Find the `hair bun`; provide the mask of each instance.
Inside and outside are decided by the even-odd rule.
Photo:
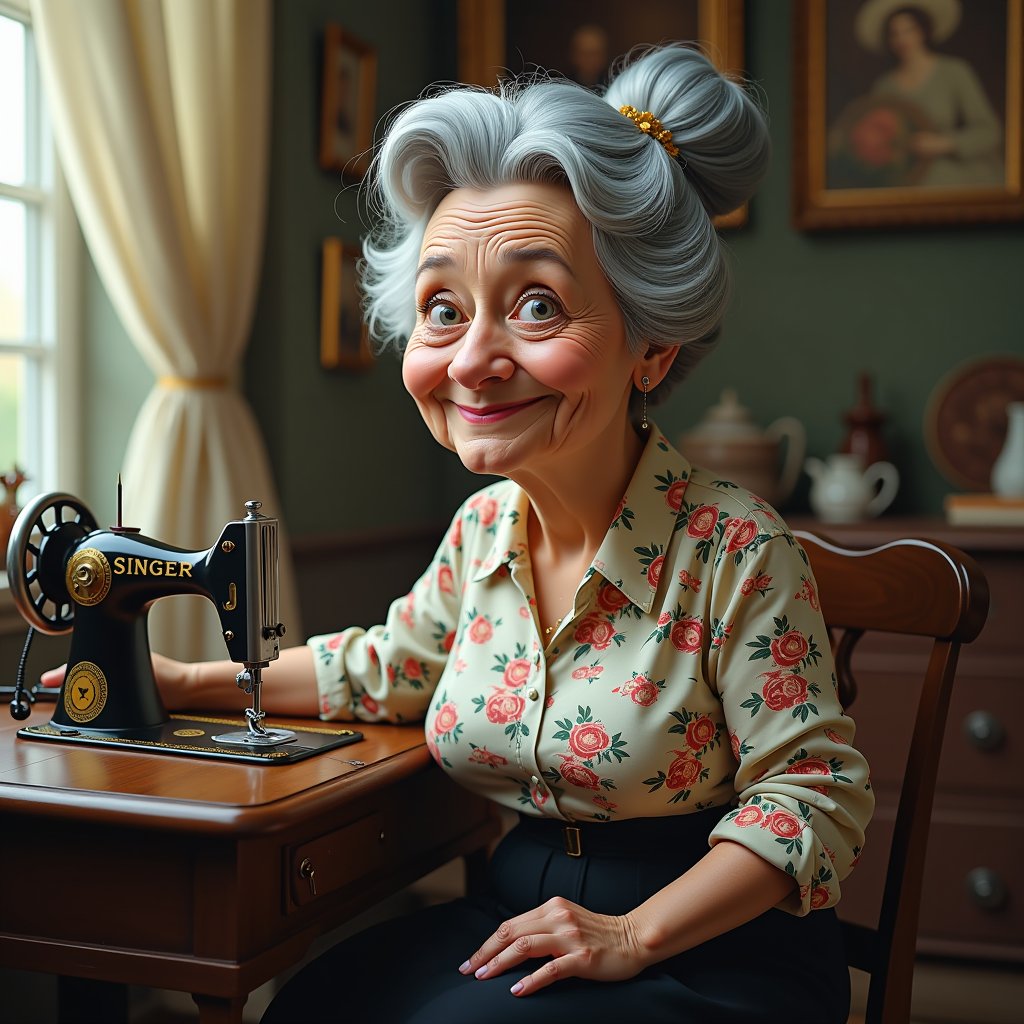
[[[678,147],[688,180],[711,215],[719,215],[733,210],[751,197],[767,170],[771,146],[766,121],[757,104],[740,85],[724,76],[701,51],[681,43],[637,49],[624,57],[603,98],[617,110],[625,104],[652,113],[671,134],[672,144]]]

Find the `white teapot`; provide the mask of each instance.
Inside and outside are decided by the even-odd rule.
[[[798,478],[806,449],[806,436],[802,424],[792,417],[782,417],[763,430],[756,424],[749,410],[740,404],[735,389],[725,389],[718,404],[711,407],[698,425],[679,439],[678,448],[686,458],[749,490],[772,505],[781,505],[790,494]]]
[[[805,468],[812,481],[809,498],[816,516],[824,522],[839,523],[850,523],[877,516],[889,506],[896,495],[899,483],[899,475],[895,466],[888,462],[877,462],[864,469],[861,458],[854,454],[833,454],[825,461],[812,457],[805,461]]]

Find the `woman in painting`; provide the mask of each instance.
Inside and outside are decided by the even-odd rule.
[[[486,891],[377,926],[336,946],[300,971],[272,1002],[264,1021],[547,1022],[581,1018],[703,1024],[847,1021],[848,973],[833,904],[859,855],[873,799],[864,758],[851,745],[854,727],[838,703],[829,645],[807,559],[777,513],[756,497],[686,462],[650,420],[650,407],[688,373],[716,335],[728,296],[728,265],[711,218],[745,202],[765,172],[769,150],[767,126],[750,97],[693,48],[666,46],[643,53],[618,72],[602,97],[574,83],[537,76],[490,91],[452,87],[411,104],[394,121],[375,160],[377,232],[365,246],[369,325],[376,335],[403,345],[403,379],[432,434],[472,471],[502,477],[464,502],[425,573],[380,626],[316,636],[266,669],[268,709],[338,719],[425,723],[427,745],[441,770],[519,816],[492,856]],[[223,706],[233,700],[235,665],[159,662],[159,679],[171,707]]]
[[[864,156],[871,152],[893,155],[903,150],[905,156],[905,179],[883,183],[929,186],[989,186],[1003,183],[1001,125],[974,70],[966,60],[937,52],[934,46],[952,36],[962,15],[959,0],[869,0],[858,11],[854,29],[859,42],[874,53],[887,53],[897,62],[875,82],[870,98],[876,101],[849,130],[850,144]]]

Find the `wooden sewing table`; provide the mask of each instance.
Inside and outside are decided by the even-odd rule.
[[[67,976],[191,992],[202,1022],[239,1022],[248,993],[302,958],[314,938],[455,857],[473,855],[475,867],[499,825],[487,802],[459,790],[430,760],[420,727],[358,726],[366,739],[291,765],[252,766],[213,760],[40,742],[15,737],[18,726],[5,712],[0,720],[0,820],[5,876],[0,903],[0,965]],[[29,723],[48,721],[53,705],[38,704]]]

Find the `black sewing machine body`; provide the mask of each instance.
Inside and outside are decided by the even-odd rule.
[[[241,759],[258,763],[284,763],[361,738],[352,730],[308,727],[285,731],[264,729],[260,704],[261,671],[278,656],[285,629],[278,616],[278,521],[259,514],[260,502],[246,502],[246,518],[228,522],[210,549],[182,550],[120,525],[100,530],[88,509],[69,494],[43,495],[23,510],[12,532],[8,550],[8,575],[15,602],[29,625],[46,633],[72,633],[66,673],[50,724],[21,728],[18,736],[109,745],[139,744],[148,750]],[[203,597],[215,604],[228,657],[242,665],[237,684],[253,697],[253,707],[245,710],[246,721],[169,717],[154,679],[148,633],[148,610],[162,597],[190,594]],[[28,717],[28,705],[17,696],[10,706],[16,718]],[[248,728],[230,732],[221,727],[242,724]]]

